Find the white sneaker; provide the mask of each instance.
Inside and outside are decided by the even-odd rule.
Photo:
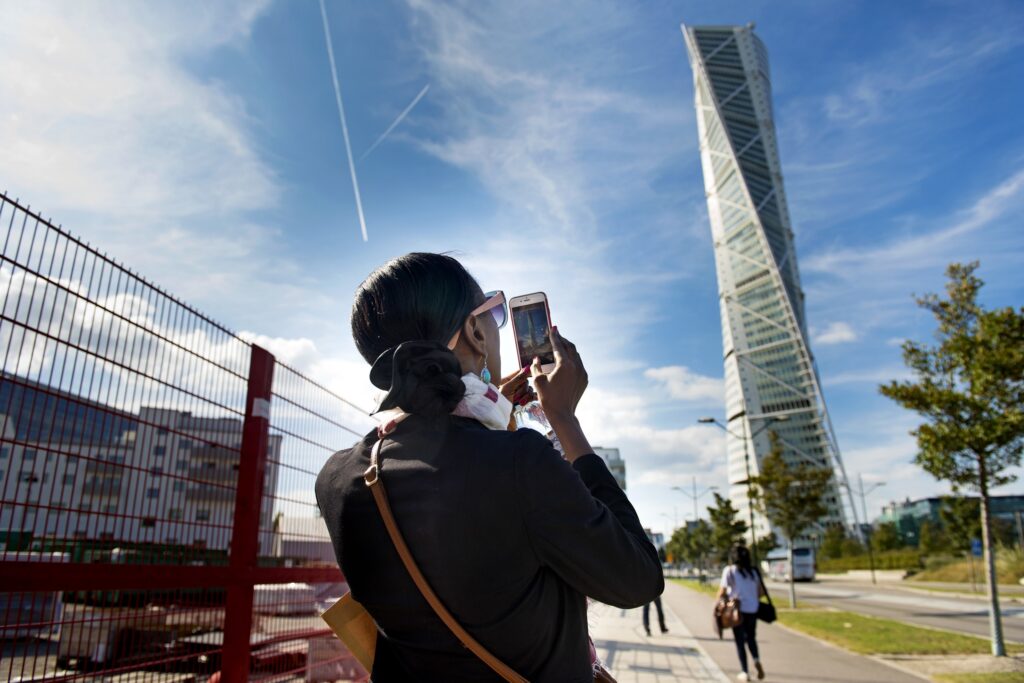
[[[749,675],[745,672],[740,672],[737,676],[737,680],[739,681],[746,682],[750,680]]]

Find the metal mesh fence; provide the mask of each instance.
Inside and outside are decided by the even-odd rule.
[[[275,361],[273,357],[16,202],[0,194],[0,572],[0,681],[61,679],[148,680],[266,679],[349,680],[365,676],[321,622],[318,612],[345,589],[312,495],[315,475],[328,454],[356,439],[342,420],[352,404]]]

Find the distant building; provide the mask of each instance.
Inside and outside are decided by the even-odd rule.
[[[243,422],[235,417],[199,417],[186,412],[160,407],[143,407],[135,414],[46,387],[5,380],[0,382],[0,404],[8,414],[0,413],[0,490],[6,491],[0,513],[0,548],[20,546],[25,539],[83,539],[191,546],[228,551],[233,520]],[[270,554],[272,538],[271,521],[277,486],[282,436],[273,434],[269,438],[263,497],[261,501],[259,552]],[[76,514],[54,514],[52,505]]]
[[[654,532],[649,528],[643,528],[648,538],[655,547],[659,550],[663,550],[665,546],[665,535],[661,532]]]
[[[296,560],[299,564],[322,563],[333,565],[336,561],[334,549],[330,539],[324,519],[320,517],[297,517],[280,514],[275,517],[274,526],[273,555],[288,560]]]
[[[618,448],[614,448],[594,447],[594,452],[603,458],[614,477],[622,490],[626,490],[626,469],[624,461],[621,456]]]
[[[941,524],[940,511],[943,499],[937,496],[923,499],[913,500],[908,498],[903,501],[894,501],[882,506],[882,514],[875,520],[875,524],[890,523],[895,524],[902,537],[916,544],[921,526],[926,520],[934,524]],[[1024,514],[1024,495],[1005,495],[990,497],[992,517],[1016,525],[1016,513]]]

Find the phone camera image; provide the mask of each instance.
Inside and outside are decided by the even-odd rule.
[[[545,303],[541,302],[534,304],[530,304],[513,309],[514,326],[520,359],[524,365],[529,364],[534,357],[539,357],[542,365],[554,363],[553,347],[550,336],[550,327]]]

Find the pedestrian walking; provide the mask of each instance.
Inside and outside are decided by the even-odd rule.
[[[759,655],[759,649],[756,638],[757,618],[760,601],[760,597],[764,595],[763,584],[758,569],[752,566],[750,553],[745,545],[735,544],[730,552],[730,564],[724,568],[717,597],[718,600],[737,600],[741,617],[740,622],[732,628],[741,670],[736,679],[742,681],[750,681],[747,652],[752,656],[758,680],[763,680],[765,674]]]
[[[595,455],[574,413],[587,384],[587,374],[576,346],[552,328],[555,368],[545,374],[539,360],[493,385],[490,377],[501,377],[499,330],[509,315],[502,292],[485,293],[458,261],[446,255],[415,253],[396,258],[373,272],[356,291],[351,320],[355,346],[371,366],[370,381],[385,393],[377,409],[386,419],[353,447],[331,456],[316,480],[316,497],[352,598],[364,607],[378,627],[371,674],[374,683],[417,681],[463,682],[509,680],[591,683],[595,678],[587,629],[586,596],[620,608],[638,608],[660,595],[664,587],[661,564],[633,508],[600,457]],[[530,428],[511,431],[512,401],[527,401],[526,377],[532,377],[536,395],[563,449],[564,458],[545,437]],[[412,578],[416,566],[426,585]]]
[[[668,629],[665,624],[664,612],[663,611],[661,596],[659,595],[654,598],[653,603],[656,608],[660,629],[662,634],[668,633]],[[651,632],[649,622],[649,617],[650,603],[646,603],[643,608],[642,613],[643,626],[647,636],[651,636]]]

